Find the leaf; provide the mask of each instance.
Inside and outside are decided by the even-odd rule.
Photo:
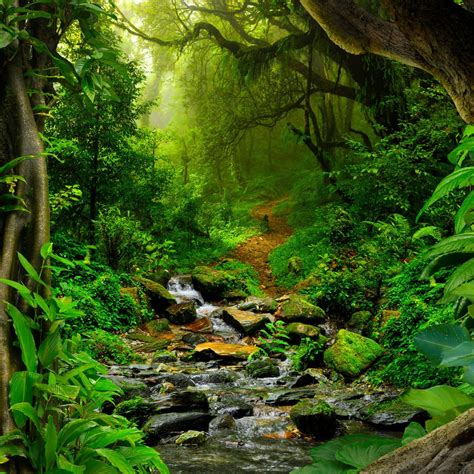
[[[432,205],[440,199],[457,189],[462,188],[469,187],[474,185],[474,167],[465,167],[453,172],[442,180],[437,187],[430,198],[426,202],[418,214],[416,220],[418,221],[422,214]]]
[[[25,316],[14,306],[9,303],[7,305],[7,311],[13,321],[13,325],[20,344],[22,360],[28,372],[36,372],[38,363],[35,342],[26,316]]]
[[[425,390],[417,389],[412,389],[405,395],[401,397],[404,402],[416,407],[426,410],[432,417],[441,416],[452,411],[458,415],[474,405],[474,397],[465,394],[456,388],[444,385],[438,385]]]
[[[73,385],[60,385],[54,384],[56,385],[44,384],[36,384],[35,387],[42,391],[51,395],[59,399],[67,401],[71,401],[76,399],[80,391],[80,387]]]
[[[62,347],[61,342],[61,336],[60,331],[56,331],[47,336],[43,341],[40,346],[38,350],[38,357],[41,363],[44,368],[49,368],[53,362],[59,355]]]
[[[142,433],[138,430],[134,428],[122,429],[115,429],[105,428],[101,427],[101,430],[94,436],[88,439],[85,445],[91,448],[105,448],[112,444],[116,443],[118,441],[127,441],[132,445],[138,441],[142,438]]]
[[[40,421],[37,412],[31,404],[27,402],[23,402],[12,405],[10,408],[13,413],[21,413],[27,417],[34,425],[38,431],[39,434],[42,434],[42,431]]]
[[[6,48],[8,46],[16,39],[15,35],[13,35],[8,32],[4,30],[0,30],[0,49]]]
[[[0,283],[2,283],[12,287],[12,288],[16,289],[19,294],[28,304],[33,305],[34,301],[31,295],[31,291],[24,285],[22,284],[8,279],[0,278]]]
[[[441,365],[448,367],[463,366],[474,365],[474,341],[473,340],[463,342],[457,346],[449,350],[446,350],[443,354]]]
[[[405,445],[409,443],[426,435],[427,433],[423,426],[416,422],[411,422],[405,429],[401,442],[402,445]]]
[[[381,437],[373,437],[372,439],[364,442],[357,442],[345,445],[338,451],[337,451],[335,456],[338,461],[345,463],[358,469],[362,469],[381,457],[386,454],[400,447],[400,440],[383,438]]]
[[[474,235],[473,231],[468,233],[465,233],[451,236],[444,239],[440,242],[434,245],[427,254],[427,258],[432,258],[441,255],[451,253],[474,253]]]
[[[132,466],[152,465],[157,468],[158,468],[161,474],[168,474],[169,472],[168,468],[161,458],[160,454],[154,449],[150,447],[146,446],[137,446],[133,447],[124,447],[119,449],[121,453],[128,461]]]
[[[41,279],[38,273],[37,272],[27,259],[19,252],[17,252],[17,253],[20,263],[23,267],[27,273],[28,276],[32,279],[39,284],[43,285],[44,287],[48,287],[47,286]]]
[[[47,242],[49,243],[46,243],[41,247],[40,254],[43,259],[46,260],[50,255],[52,253],[53,245],[51,242]]]
[[[472,280],[474,280],[474,257],[462,264],[458,267],[456,269],[447,281],[444,290],[446,296],[462,284]]]
[[[72,420],[62,427],[58,435],[58,451],[60,451],[70,443],[75,442],[78,437],[97,426],[97,423],[93,421],[84,419],[78,419],[76,420]]]
[[[466,226],[468,225],[466,218],[474,209],[474,191],[471,191],[469,195],[465,198],[455,216],[455,233],[458,234],[464,231]]]
[[[26,402],[32,405],[33,399],[33,388],[34,384],[42,380],[42,376],[38,373],[23,371],[19,371],[14,373],[10,381],[10,386],[9,397],[10,405],[14,405],[18,403]],[[23,428],[25,426],[27,419],[20,411],[13,414],[16,424],[19,428]]]
[[[414,342],[415,347],[427,357],[432,363],[439,365],[443,357],[444,351],[451,349],[466,341],[471,340],[468,331],[464,328],[457,325],[443,324],[428,328],[422,331],[415,337]]]
[[[135,474],[133,467],[129,463],[125,457],[118,452],[110,449],[97,449],[96,451],[98,455],[106,459],[111,465],[115,467],[123,474]]]
[[[46,429],[45,444],[45,451],[46,471],[49,472],[56,463],[56,456],[57,448],[58,436],[56,428],[53,417],[50,415],[48,418],[48,424]]]

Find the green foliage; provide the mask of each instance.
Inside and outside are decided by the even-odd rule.
[[[19,343],[25,371],[16,371],[10,382],[10,408],[18,429],[0,438],[0,463],[6,463],[10,458],[24,457],[36,473],[101,471],[115,473],[153,472],[156,468],[163,473],[169,472],[159,455],[154,449],[144,446],[142,433],[129,425],[125,418],[113,415],[107,415],[99,412],[105,402],[110,402],[121,390],[103,376],[106,372],[105,368],[85,353],[78,351],[81,336],[76,336],[72,339],[63,339],[62,332],[66,321],[76,318],[79,314],[76,304],[68,297],[42,296],[43,289],[50,293],[42,277],[48,259],[65,264],[66,260],[52,253],[52,244],[46,244],[40,251],[45,262],[38,273],[20,253],[19,261],[29,277],[37,284],[33,291],[19,283],[3,279],[1,283],[12,286],[20,295],[31,311],[31,316],[8,304],[7,310],[14,323],[14,327]]]
[[[91,357],[103,363],[125,365],[135,362],[142,362],[144,358],[137,354],[117,335],[109,333],[103,330],[97,330],[84,333],[85,338],[83,339],[82,346]]]
[[[318,359],[321,355],[323,351],[324,346],[324,342],[319,339],[315,340],[310,338],[303,338],[300,342],[295,351],[290,356],[292,366],[295,370],[300,371],[304,370]]]
[[[265,329],[261,330],[257,343],[259,350],[253,357],[262,355],[267,356],[274,355],[287,354],[290,347],[290,337],[285,328],[286,324],[282,321],[277,321],[273,323],[265,323]]]
[[[225,259],[215,267],[218,270],[222,270],[226,272],[228,276],[228,286],[230,290],[241,290],[248,295],[259,295],[262,293],[259,286],[260,284],[257,272],[255,270],[252,266],[234,259]]]

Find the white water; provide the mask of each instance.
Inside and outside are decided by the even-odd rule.
[[[190,281],[187,281],[180,277],[176,276],[171,278],[168,283],[168,290],[176,299],[178,303],[192,301],[198,305],[196,306],[204,306],[205,302],[200,292],[197,291],[192,285]]]

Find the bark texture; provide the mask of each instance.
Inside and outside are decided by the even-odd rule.
[[[362,471],[363,474],[430,474],[434,473],[453,474],[474,474],[474,408],[459,416],[453,421],[433,431],[424,437],[414,441],[403,447],[382,457]]]

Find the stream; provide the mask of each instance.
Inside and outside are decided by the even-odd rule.
[[[320,368],[304,375],[292,371],[288,360],[274,359],[280,372],[278,376],[255,378],[248,376],[245,370],[247,359],[216,357],[189,360],[185,357],[196,345],[206,341],[215,341],[225,344],[251,344],[255,341],[222,320],[222,307],[207,303],[186,277],[173,277],[168,284],[168,289],[179,303],[192,303],[196,306],[197,320],[192,324],[208,328],[202,332],[182,331],[183,327],[175,326],[171,329],[180,337],[170,348],[179,354],[180,359],[164,358],[151,364],[138,364],[127,367],[111,366],[110,375],[119,385],[125,384],[145,399],[156,415],[144,427],[145,433],[150,433],[148,443],[157,448],[173,474],[188,473],[210,474],[267,472],[287,474],[294,468],[310,464],[309,449],[318,443],[313,439],[305,436],[296,429],[289,416],[290,408],[303,398],[323,397],[336,411],[338,422],[336,435],[349,432],[375,432],[383,434],[397,435],[402,424],[413,417],[413,413],[407,414],[400,425],[400,418],[390,421],[390,414],[382,413],[381,423],[364,420],[370,415],[367,408],[373,403],[394,399],[398,394],[334,383],[326,377]],[[201,445],[182,446],[175,443],[179,434],[190,430],[206,431],[206,441]]]

